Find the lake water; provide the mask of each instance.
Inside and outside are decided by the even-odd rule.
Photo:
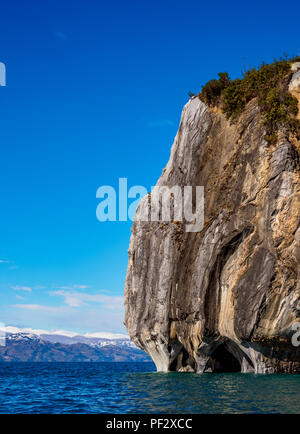
[[[225,374],[155,373],[153,363],[51,363],[0,363],[0,413],[300,413],[300,375],[263,375],[232,373]]]

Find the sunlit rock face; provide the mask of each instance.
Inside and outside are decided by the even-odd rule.
[[[292,66],[293,75],[289,85],[289,91],[292,95],[298,99],[298,117],[300,120],[300,62],[295,62]]]
[[[201,233],[186,233],[182,222],[146,222],[136,221],[133,225],[129,249],[129,259],[125,290],[125,324],[132,340],[152,357],[158,371],[224,372],[231,371],[266,373],[281,372],[300,372],[300,348],[292,345],[293,325],[300,320],[300,189],[299,142],[279,131],[277,143],[270,145],[264,140],[264,133],[256,100],[251,101],[235,124],[231,124],[222,114],[209,108],[195,96],[184,107],[178,132],[172,147],[170,159],[157,184],[163,186],[186,185],[205,186],[205,223]],[[145,197],[137,209],[137,218],[146,205]],[[293,79],[295,87],[299,68],[295,66]]]

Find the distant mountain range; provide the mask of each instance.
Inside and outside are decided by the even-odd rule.
[[[151,360],[149,356],[134,345],[126,335],[119,334],[107,334],[105,333],[80,335],[75,333],[59,331],[57,332],[49,332],[42,330],[26,331],[7,326],[6,333],[5,346],[0,346],[0,362],[106,362],[142,362]]]

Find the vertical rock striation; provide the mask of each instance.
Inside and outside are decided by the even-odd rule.
[[[236,123],[232,125],[219,111],[209,108],[195,96],[184,107],[178,132],[171,150],[170,159],[157,184],[161,186],[188,185],[205,187],[205,222],[203,230],[197,233],[186,233],[181,222],[134,222],[129,249],[129,261],[125,289],[125,323],[131,339],[152,357],[158,371],[183,371],[204,372],[235,371],[265,373],[282,372],[300,372],[300,349],[291,344],[292,325],[300,319],[300,184],[299,142],[280,130],[276,143],[269,144],[265,141],[257,100],[250,101]],[[300,99],[299,69],[296,64],[289,90]],[[143,198],[137,210],[137,218],[147,205],[147,198]]]

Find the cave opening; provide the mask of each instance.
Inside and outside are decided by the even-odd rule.
[[[184,347],[183,346],[177,357],[174,359],[169,368],[170,371],[177,371],[181,370],[185,371],[186,370],[191,371],[195,371],[196,367],[195,361],[194,360],[192,356],[188,353]]]
[[[210,359],[208,363],[207,370],[215,373],[226,372],[241,372],[241,364],[233,354],[226,349],[226,344],[220,344],[211,355]]]

